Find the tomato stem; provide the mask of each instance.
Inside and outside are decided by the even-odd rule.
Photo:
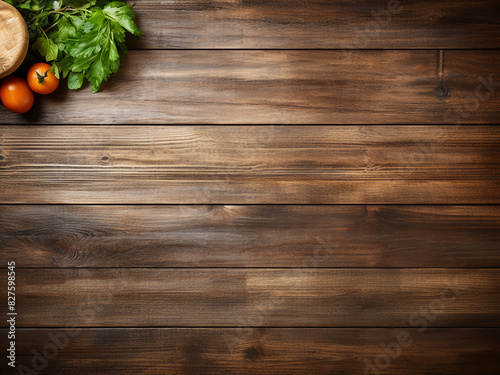
[[[44,79],[48,77],[48,70],[47,70],[44,75],[42,75],[37,71],[36,71],[38,82],[39,84],[43,84],[44,80]]]

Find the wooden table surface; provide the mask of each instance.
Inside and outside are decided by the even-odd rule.
[[[93,95],[88,87],[74,93],[62,87],[53,96],[37,97],[35,108],[26,115],[15,115],[0,107],[0,285],[7,287],[7,262],[16,261],[16,369],[8,367],[5,354],[0,361],[1,374],[100,375],[164,374],[193,375],[323,375],[327,374],[500,375],[500,127],[500,8],[497,1],[297,0],[135,0],[134,9],[145,37],[129,39],[130,54],[122,59],[121,69]],[[0,323],[1,348],[8,348],[8,321]],[[3,290],[0,310],[7,311],[7,294]]]

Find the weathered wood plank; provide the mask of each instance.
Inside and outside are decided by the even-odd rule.
[[[291,0],[194,0],[190,1],[180,0],[167,1],[149,0],[134,0],[134,7],[139,25],[145,33],[144,37],[135,39],[130,43],[133,48],[251,48],[259,49],[268,48],[314,49],[319,48],[403,48],[500,48],[500,26],[495,10],[499,6],[494,0],[480,1],[469,0],[451,1],[420,0],[416,1],[382,0],[361,1],[343,0],[328,1],[314,0],[303,1]]]
[[[498,327],[500,323],[500,269],[330,269],[301,268],[289,269],[123,269],[16,269],[16,294],[18,315],[16,319],[18,327],[64,327],[68,324],[91,327],[181,326],[185,327],[228,326],[236,327],[241,325],[287,327],[442,327]],[[7,272],[0,274],[0,281],[6,285]],[[4,319],[2,326],[8,325]]]
[[[82,329],[78,331],[55,329],[19,329],[17,335],[17,364],[33,369],[32,358],[36,367],[44,365],[45,371],[55,375],[83,375],[92,374],[121,375],[130,373],[147,375],[166,374],[190,375],[195,374],[256,374],[285,375],[364,374],[375,374],[369,364],[385,374],[416,374],[431,373],[445,375],[468,375],[476,373],[479,365],[482,375],[497,375],[500,370],[500,329],[439,329],[429,328],[420,333],[417,329],[356,328],[350,329],[306,328],[282,329],[269,328],[249,329],[167,329]],[[43,349],[51,358],[54,341],[59,344],[58,355],[44,362],[33,354],[33,348],[43,358]],[[18,372],[5,366],[7,375]],[[2,328],[2,340],[6,337]],[[392,352],[387,360],[388,350]]]
[[[89,206],[53,205],[19,206],[0,206],[0,265],[15,260],[19,267],[298,267],[306,266],[329,267],[500,267],[500,206],[240,206]]]
[[[4,108],[0,108],[0,124],[22,123],[71,124],[121,123],[148,124],[205,124],[209,123],[232,124],[455,124],[461,119],[463,123],[500,123],[500,96],[497,85],[491,91],[483,87],[478,107],[467,101],[469,96],[474,96],[476,86],[482,85],[480,77],[487,80],[491,76],[495,86],[499,80],[500,51],[477,51],[468,55],[453,51],[445,54],[445,70],[441,80],[437,71],[437,51],[356,51],[349,62],[341,51],[133,51],[123,62],[120,72],[103,86],[102,92],[93,95],[88,88],[73,93],[62,87],[53,95],[37,98],[35,106],[28,115],[14,115]],[[438,98],[435,89],[440,85],[448,86],[451,97],[445,100]]]
[[[351,127],[337,126],[321,127],[282,126],[270,127],[250,126],[216,127],[198,126],[156,127],[78,126],[24,127],[0,126],[0,144],[3,158],[0,162],[0,199],[2,203],[130,203],[153,204],[162,203],[243,204],[352,204],[414,204],[456,204],[499,203],[500,128],[493,126],[468,126],[435,128],[431,126],[371,126]]]
[[[444,66],[442,84],[449,92],[450,97],[444,100],[447,104],[447,108],[443,115],[444,122],[459,125],[468,123],[469,119],[474,119],[477,112],[480,112],[484,118],[489,118],[492,123],[498,123],[500,121],[497,117],[499,113],[500,102],[495,104],[494,101],[500,99],[500,51],[495,51],[490,60],[486,55],[469,51],[445,51],[443,60]]]

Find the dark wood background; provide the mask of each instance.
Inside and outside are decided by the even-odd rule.
[[[299,375],[332,374],[500,374],[500,148],[500,45],[499,4],[495,1],[381,1],[216,0],[168,1],[136,0],[134,7],[144,38],[130,38],[131,53],[122,59],[122,69],[95,95],[87,88],[73,93],[61,87],[55,95],[37,98],[35,107],[28,115],[14,115],[0,107],[0,285],[7,286],[7,261],[17,263],[17,364],[43,374],[65,375],[112,374],[268,374]],[[7,323],[4,319],[0,329],[2,348],[7,347]],[[22,373],[8,367],[3,354],[1,374]],[[1,292],[1,310],[6,310],[6,292]]]

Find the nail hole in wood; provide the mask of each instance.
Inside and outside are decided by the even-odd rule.
[[[442,85],[439,85],[436,89],[436,93],[437,97],[443,100],[448,98],[450,95],[448,88]]]
[[[109,157],[107,156],[103,156],[102,159],[102,161],[107,162],[109,159]]]
[[[5,159],[3,155],[0,155],[0,161],[4,160]]]

